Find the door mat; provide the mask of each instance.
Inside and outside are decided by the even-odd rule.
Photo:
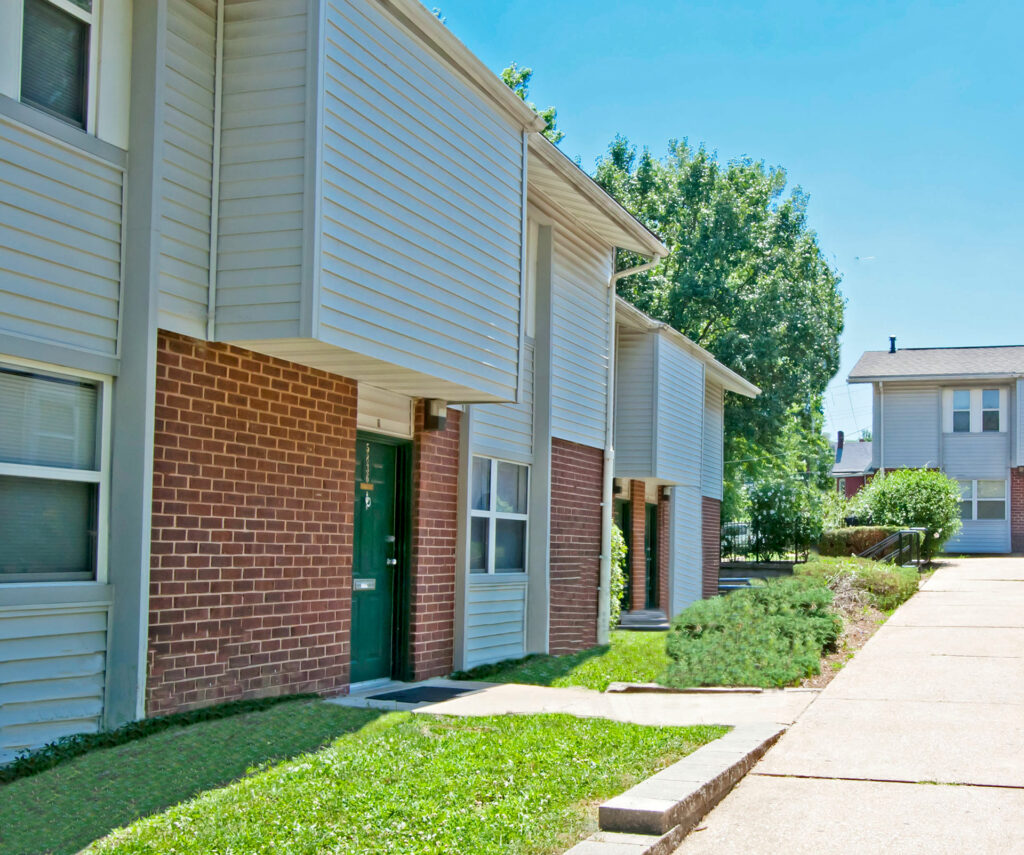
[[[442,686],[420,686],[368,696],[368,700],[393,701],[403,703],[433,703],[445,701],[472,690],[467,688],[458,688]]]

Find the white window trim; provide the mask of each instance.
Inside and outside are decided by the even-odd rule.
[[[1006,386],[990,385],[969,387],[962,385],[946,387],[943,391],[942,423],[943,433],[964,436],[965,432],[953,433],[953,404],[955,391],[967,391],[970,395],[970,419],[969,434],[1005,435],[1008,431],[1009,390]],[[996,390],[999,394],[999,431],[983,431],[983,394],[984,390]]]
[[[527,469],[527,512],[524,514],[501,512],[494,510],[480,510],[472,508],[472,489],[468,491],[468,498],[470,519],[477,518],[489,520],[487,566],[485,571],[474,570],[467,565],[467,571],[471,579],[494,578],[520,579],[527,577],[529,568],[530,504],[530,486],[532,475],[531,465],[518,461],[481,454],[470,454],[470,479],[472,483],[472,470],[474,461],[478,459],[490,461],[490,493],[492,507],[497,503],[497,475],[499,463],[505,463]],[[495,570],[497,520],[525,521],[524,542],[524,569],[520,572],[499,571]],[[472,528],[470,524],[467,534],[470,544],[472,541]],[[467,550],[467,563],[470,551]]]
[[[108,579],[111,421],[112,409],[112,378],[106,375],[3,355],[0,359],[0,367],[21,368],[57,378],[73,378],[95,382],[99,390],[99,470],[85,470],[7,463],[0,462],[0,475],[93,483],[98,485],[95,554],[96,574],[94,580],[1,582],[0,586],[12,585],[57,586],[106,584]]]
[[[1009,488],[1006,480],[997,478],[983,478],[979,479],[957,479],[961,483],[969,483],[971,487],[971,499],[961,498],[961,502],[971,501],[972,514],[970,518],[962,521],[967,522],[1005,523],[1010,519],[1009,496]],[[1000,519],[978,518],[978,506],[980,502],[1003,502],[1004,516]],[[1003,496],[999,498],[979,498],[978,481],[989,481],[1003,484]]]

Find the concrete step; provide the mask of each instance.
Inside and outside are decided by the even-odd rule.
[[[660,610],[649,609],[651,610],[639,610],[623,612],[620,618],[619,629],[630,631],[665,631],[669,629],[669,622],[666,614]]]

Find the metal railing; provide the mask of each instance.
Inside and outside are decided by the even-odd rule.
[[[782,551],[767,551],[761,546],[751,524],[746,522],[730,522],[722,524],[720,535],[720,557],[722,562],[740,563],[745,562],[761,564],[774,563],[784,563],[791,564],[804,563],[808,560],[809,544],[801,542],[800,538],[794,534],[791,543]]]
[[[858,557],[884,562],[894,563],[900,566],[921,566],[921,544],[926,534],[926,530],[922,528],[907,528],[891,535],[859,554]]]

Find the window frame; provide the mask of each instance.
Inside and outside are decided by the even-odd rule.
[[[25,0],[17,0],[19,24],[17,32],[18,55],[14,73],[16,77],[14,89],[17,101],[93,136],[96,132],[97,107],[99,83],[100,25],[103,0],[92,0],[92,9],[88,12],[69,0],[40,0],[88,25],[88,53],[85,72],[86,78],[84,89],[85,104],[84,115],[84,123],[81,127],[61,114],[22,98],[22,78],[24,35],[24,16]]]
[[[93,579],[65,580],[45,580],[29,579],[21,581],[0,576],[0,589],[10,585],[26,586],[31,585],[55,586],[106,584],[108,577],[110,479],[111,451],[112,378],[106,375],[13,357],[0,355],[0,368],[27,371],[61,380],[87,381],[96,384],[98,394],[97,411],[98,424],[96,432],[98,469],[88,470],[4,462],[0,460],[0,475],[19,478],[96,484],[97,488],[96,507],[96,535],[94,545],[95,575]]]
[[[994,389],[988,389],[982,388],[981,393],[981,433],[1002,433],[1002,406],[1003,400],[1002,390],[998,388]],[[997,425],[995,430],[986,429],[985,424],[985,414],[995,412],[997,421]],[[985,392],[995,392],[997,396],[997,402],[996,407],[985,407],[984,402]]]
[[[469,523],[466,528],[467,548],[467,573],[472,579],[495,578],[522,579],[528,575],[529,567],[530,507],[532,468],[528,463],[476,453],[470,455],[468,476],[470,484],[467,499],[469,510]],[[523,566],[521,571],[498,571],[495,566],[496,556],[496,537],[498,520],[524,521]],[[496,511],[497,491],[498,465],[503,463],[526,469],[526,497],[527,507],[525,513],[515,513]],[[490,465],[490,508],[486,510],[473,509],[472,483],[474,463],[477,459],[489,461]],[[484,570],[475,570],[471,567],[472,549],[472,519],[488,519],[487,552],[486,566]]]
[[[971,502],[971,517],[961,517],[962,522],[981,522],[1006,523],[1009,519],[1010,511],[1009,504],[1009,485],[1005,479],[993,478],[983,478],[979,479],[957,479],[960,486],[970,485],[971,494],[969,498],[962,496],[961,503]],[[982,518],[978,516],[978,508],[980,503],[996,503],[997,501],[1003,505],[1003,516],[999,518]],[[1001,498],[980,498],[979,482],[999,483],[1003,485],[1003,494]]]
[[[971,389],[955,388],[952,390],[951,401],[952,414],[951,419],[951,431],[954,433],[971,433],[973,425],[972,412]],[[957,414],[967,412],[967,431],[958,431],[956,428],[956,418]],[[956,402],[957,393],[966,393],[967,397],[967,408],[957,407]]]

